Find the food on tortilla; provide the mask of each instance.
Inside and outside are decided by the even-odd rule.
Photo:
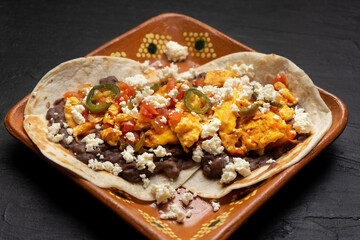
[[[235,53],[215,60],[194,70],[207,73],[196,81],[203,83],[202,92],[206,93],[212,101],[212,120],[202,126],[200,138],[203,142],[198,142],[193,157],[197,160],[201,159],[202,171],[198,171],[182,186],[202,197],[211,198],[220,198],[232,190],[249,186],[271,177],[277,173],[299,161],[313,149],[330,127],[332,122],[331,112],[322,99],[318,91],[308,76],[297,66],[286,58],[272,54],[268,55],[257,53]],[[222,98],[220,92],[224,93]]]
[[[103,188],[115,188],[126,192],[141,200],[155,200],[150,185],[166,185],[175,189],[182,185],[199,167],[181,147],[173,144],[178,143],[177,139],[163,122],[163,118],[154,118],[154,113],[172,114],[165,109],[161,109],[171,100],[161,96],[153,94],[162,82],[166,82],[177,74],[177,66],[173,65],[157,70],[149,66],[147,62],[143,64],[132,60],[114,57],[102,57],[98,56],[72,60],[59,65],[44,76],[35,88],[30,97],[25,110],[24,128],[29,136],[47,158]],[[149,140],[149,129],[157,133],[162,132],[161,137],[154,136],[154,141]],[[157,104],[156,106],[148,105],[144,99]],[[165,144],[159,146],[156,141]]]
[[[238,53],[224,57],[182,74],[177,74],[176,64],[157,70],[150,67],[127,59],[102,57],[82,58],[61,65],[48,73],[35,89],[25,111],[24,126],[29,135],[47,157],[66,167],[102,187],[114,187],[125,191],[140,199],[162,202],[173,197],[150,189],[161,189],[162,184],[169,184],[167,189],[175,189],[181,185],[200,196],[214,198],[221,197],[233,189],[250,185],[269,177],[298,161],[316,145],[331,123],[331,115],[312,83],[305,73],[288,60],[279,56],[254,53]],[[55,103],[50,109],[45,108],[48,103]],[[201,164],[202,169],[193,174]]]

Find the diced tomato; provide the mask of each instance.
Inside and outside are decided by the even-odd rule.
[[[170,79],[166,86],[166,92],[168,93],[174,88],[175,88],[177,84],[175,79]]]
[[[193,82],[198,88],[199,86],[202,87],[205,85],[205,78],[204,76],[200,76],[194,80]]]
[[[126,83],[122,82],[121,82],[117,85],[121,91],[120,96],[114,100],[116,101],[114,102],[118,103],[122,101],[124,101],[128,102],[128,100],[132,97],[136,90],[136,87],[127,85]]]
[[[140,115],[142,115],[148,118],[152,118],[152,119],[156,117],[159,114],[153,105],[147,102],[143,102],[140,106]]]
[[[77,97],[75,98],[81,99],[85,96],[84,95],[78,92],[70,91],[68,92],[67,92],[62,96],[66,99],[72,97]]]
[[[288,81],[286,75],[282,73],[278,74],[273,80],[273,85],[277,82],[281,82],[285,85],[287,86],[288,85]]]
[[[181,100],[184,98],[186,90],[184,88],[180,87],[178,90],[178,94],[176,98],[176,99],[180,101]]]
[[[88,118],[87,117],[89,113],[89,111],[86,107],[85,109],[82,113],[82,115],[84,118]]]
[[[120,128],[121,132],[124,134],[126,134],[128,132],[132,132],[134,131],[135,123],[134,121],[130,120],[129,121],[125,121]]]
[[[162,122],[161,120],[163,116],[158,116],[151,122],[153,129],[154,127],[155,132],[160,133],[164,132],[165,128],[166,130],[167,123]]]
[[[175,111],[171,112],[168,116],[168,122],[170,126],[175,126],[181,121],[182,115],[181,113]]]

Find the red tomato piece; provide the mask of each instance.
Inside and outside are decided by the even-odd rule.
[[[282,73],[278,74],[273,80],[273,85],[277,82],[281,82],[285,85],[287,86],[288,85],[288,81],[286,75]]]
[[[174,88],[175,88],[177,84],[175,79],[170,79],[166,86],[166,92],[168,93]]]
[[[133,132],[135,127],[135,122],[131,120],[127,121],[125,121],[122,125],[120,129],[123,134],[126,134],[128,132]]]

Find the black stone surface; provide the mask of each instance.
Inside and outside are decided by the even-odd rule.
[[[354,1],[234,1],[97,1],[4,1],[0,1],[0,115],[2,123],[8,110],[31,91],[42,76],[49,70],[63,61],[82,56],[152,17],[165,12],[177,12],[194,17],[260,52],[275,53],[289,58],[303,68],[318,86],[340,97],[349,108],[349,122],[343,134],[308,165],[229,238],[234,239],[360,239],[360,117],[360,1]],[[10,135],[2,124],[0,128],[0,239],[122,239],[127,232],[133,239],[145,238],[111,211],[48,164],[38,157]]]

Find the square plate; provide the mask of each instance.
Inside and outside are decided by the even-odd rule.
[[[332,112],[333,122],[330,129],[315,148],[304,158],[299,162],[273,177],[265,181],[245,189],[236,190],[219,200],[221,204],[220,211],[214,212],[208,200],[197,198],[190,203],[192,209],[192,216],[180,224],[172,220],[161,220],[159,210],[166,208],[166,204],[159,209],[155,203],[140,201],[125,193],[113,192],[107,189],[102,189],[61,167],[44,157],[29,138],[23,128],[22,123],[24,115],[24,109],[29,95],[16,104],[7,114],[5,118],[5,126],[11,134],[40,156],[93,195],[146,236],[153,239],[226,239],[248,218],[298,172],[341,134],[347,123],[348,112],[344,103],[338,97],[318,87],[321,96]],[[163,52],[166,42],[172,40],[189,47],[189,55],[186,61],[178,64],[180,73],[190,68],[199,66],[214,59],[231,53],[243,51],[255,51],[201,22],[188,16],[172,13],[167,13],[154,17],[135,28],[103,45],[86,56],[105,55],[127,57],[141,62],[148,60],[152,63],[160,63],[164,66],[169,64]],[[179,201],[179,196],[177,192],[174,201]]]

